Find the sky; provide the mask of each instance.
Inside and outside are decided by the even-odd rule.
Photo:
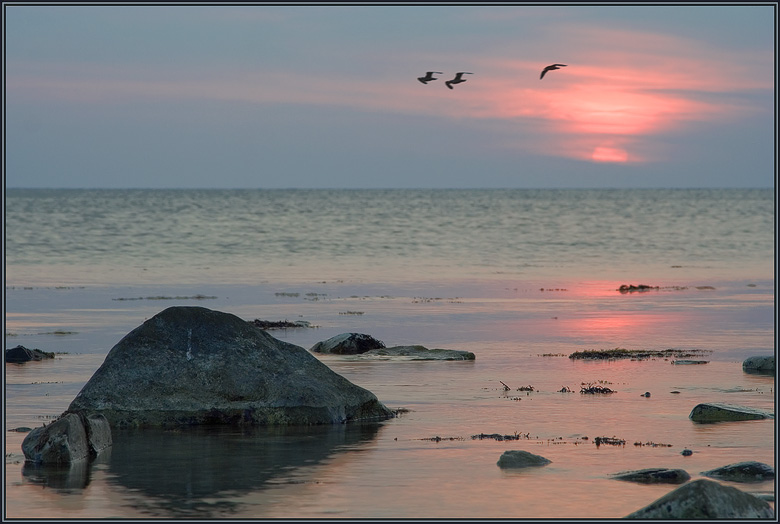
[[[776,4],[510,4],[420,5],[120,4],[37,4],[4,2],[4,176],[6,188],[529,188],[774,187],[776,168]],[[464,83],[446,87],[457,72],[469,72]],[[567,64],[539,79],[542,68],[554,63]],[[428,71],[441,72],[426,84],[416,80]]]

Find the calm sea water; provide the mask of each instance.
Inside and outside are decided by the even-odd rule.
[[[7,190],[5,203],[6,347],[20,345],[59,353],[54,361],[5,366],[6,428],[35,427],[60,414],[123,335],[171,305],[199,305],[253,319],[309,321],[315,327],[271,332],[274,336],[305,348],[342,332],[366,332],[390,345],[416,344],[475,352],[475,362],[356,361],[337,357],[320,357],[329,367],[376,394],[387,406],[409,410],[398,418],[375,425],[332,428],[270,428],[247,432],[224,429],[116,434],[113,450],[88,467],[54,471],[25,467],[20,445],[25,433],[6,431],[6,517],[78,518],[414,518],[619,518],[654,501],[674,487],[637,485],[610,479],[612,472],[649,467],[682,467],[697,479],[701,471],[748,459],[775,465],[775,421],[698,425],[687,418],[698,401],[726,402],[775,410],[775,377],[743,373],[743,358],[775,352],[774,190]],[[708,365],[674,365],[664,360],[585,363],[566,358],[576,350],[629,348],[704,350]],[[503,472],[495,463],[507,449],[524,449],[551,459],[551,465],[531,471]],[[601,397],[578,393],[583,381],[607,384],[618,393]],[[472,434],[524,434],[520,441],[473,440]],[[619,293],[621,283],[659,286],[644,293]],[[594,446],[596,435],[625,439],[626,446]],[[751,492],[774,493],[774,483],[736,486]],[[531,384],[534,392],[516,391]]]

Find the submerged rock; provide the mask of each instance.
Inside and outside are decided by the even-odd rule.
[[[27,461],[37,464],[65,464],[93,458],[101,451],[112,445],[111,431],[107,420],[101,415],[86,415],[66,412],[51,424],[33,429],[23,440],[22,449]]]
[[[770,356],[755,356],[747,358],[743,362],[743,371],[750,373],[771,374],[775,374],[776,369],[775,362],[775,355]]]
[[[5,359],[6,363],[22,363],[30,361],[39,361],[45,359],[54,359],[54,352],[45,352],[38,349],[29,349],[23,346],[19,345],[10,349],[6,349],[5,354]]]
[[[234,315],[195,306],[175,306],[164,310],[132,331],[111,349],[104,362],[70,404],[69,411],[103,414],[112,426],[165,426],[215,424],[254,425],[301,425],[343,423],[348,421],[388,419],[394,416],[392,411],[379,402],[373,393],[352,383],[333,371],[303,348],[276,339],[264,331]]]
[[[550,460],[538,455],[533,454],[529,452],[520,450],[510,450],[504,452],[498,460],[497,465],[501,468],[514,468],[537,467],[544,466],[552,462]]]
[[[748,407],[719,403],[702,403],[694,407],[689,416],[690,419],[696,422],[710,422],[751,420],[774,418],[774,414],[766,411]]]
[[[355,333],[344,333],[317,343],[311,349],[312,352],[326,354],[349,355],[362,354],[368,351],[375,349],[385,348],[385,344],[367,334]]]
[[[374,349],[363,354],[363,356],[370,357],[403,357],[410,360],[475,360],[475,355],[471,352],[459,350],[437,349],[429,349],[421,345],[414,345],[410,346],[397,346],[386,348]]]
[[[702,475],[709,477],[727,481],[748,483],[749,482],[760,482],[769,481],[775,479],[775,470],[770,466],[766,464],[753,461],[746,461],[725,466],[711,470],[702,472]]]
[[[685,470],[679,469],[657,468],[648,468],[644,469],[622,472],[616,474],[611,477],[615,479],[643,483],[662,483],[681,484],[690,480],[690,476]]]
[[[755,496],[732,487],[722,485],[714,481],[699,479],[685,484],[643,508],[624,517],[630,519],[654,519],[658,520],[673,519],[737,519],[760,518],[774,518],[774,512],[769,503]]]

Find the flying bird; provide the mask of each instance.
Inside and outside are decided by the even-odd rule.
[[[462,78],[462,75],[467,74],[472,74],[474,73],[466,72],[458,72],[455,77],[454,79],[445,82],[446,86],[450,89],[453,89],[452,85],[455,84],[461,83],[466,81],[466,80]]]
[[[430,81],[432,80],[436,80],[438,78],[433,77],[434,74],[444,74],[441,72],[436,72],[430,71],[426,73],[426,76],[422,77],[418,77],[418,79],[421,83],[426,84]]]
[[[540,79],[541,80],[548,71],[560,69],[558,68],[562,67],[566,67],[566,64],[553,64],[543,68],[545,69],[541,72]]]

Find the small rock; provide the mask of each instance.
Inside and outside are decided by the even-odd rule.
[[[702,475],[717,479],[735,482],[762,482],[775,479],[775,470],[770,466],[766,464],[753,461],[746,461],[725,466],[711,470],[702,472]]]
[[[730,421],[753,420],[759,419],[774,418],[774,414],[769,412],[749,407],[718,403],[702,403],[694,407],[689,416],[690,419],[696,422],[711,422]]]
[[[743,361],[743,371],[750,373],[775,374],[776,367],[775,366],[775,356],[752,356]]]
[[[38,427],[29,432],[23,441],[22,447],[26,460],[38,464],[67,464],[89,459],[97,455],[101,451],[111,446],[112,440],[110,428],[107,420],[101,415],[86,416],[76,413],[66,413],[47,426]]]
[[[30,361],[39,361],[45,359],[54,359],[54,353],[46,352],[36,349],[29,349],[23,346],[19,345],[5,351],[5,359],[6,363],[22,363]]]
[[[496,464],[502,468],[514,468],[537,467],[544,466],[552,462],[551,461],[541,456],[520,450],[511,450],[503,453]]]
[[[312,352],[325,354],[350,355],[361,354],[373,349],[377,349],[386,347],[384,343],[366,334],[356,333],[344,333],[317,343],[311,349]]]
[[[632,481],[642,483],[661,483],[682,484],[690,479],[690,475],[685,471],[681,469],[653,468],[638,470],[628,471],[615,474],[612,478],[619,480]]]

